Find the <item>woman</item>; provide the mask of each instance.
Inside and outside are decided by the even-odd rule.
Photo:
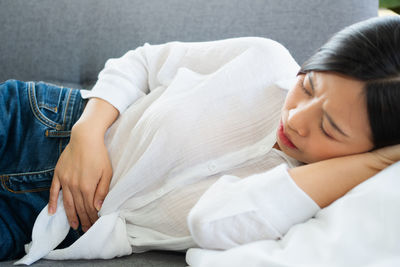
[[[9,103],[11,95],[20,105],[2,105],[2,125],[8,126],[1,130],[2,185],[1,198],[1,236],[7,236],[1,248],[1,260],[19,257],[23,254],[23,244],[28,242],[34,220],[49,198],[49,214],[60,213],[60,188],[69,225],[76,230],[81,223],[83,233],[96,224],[92,232],[115,247],[91,256],[111,257],[149,249],[166,249],[179,250],[198,245],[209,248],[226,248],[264,238],[280,238],[292,224],[304,221],[360,183],[400,159],[400,122],[398,116],[400,61],[400,18],[378,18],[353,25],[338,33],[298,70],[298,66],[285,48],[269,39],[243,38],[204,43],[172,43],[155,46],[145,46],[129,52],[121,58],[108,61],[92,91],[63,89],[41,83],[5,82],[1,87],[2,103]],[[110,234],[101,236],[102,222],[98,222],[98,210],[102,218],[116,214]],[[263,212],[250,215],[245,213],[255,207],[248,204],[249,196],[258,197],[255,205]],[[75,241],[81,233],[71,230],[62,248]],[[57,258],[69,258],[68,253],[87,253],[80,245]],[[234,223],[249,230],[245,235],[239,231],[233,233],[229,227]],[[296,80],[285,100],[281,89],[289,86],[298,72]],[[120,237],[115,229],[128,229]],[[125,244],[117,244],[119,239],[127,235]],[[118,228],[121,217],[126,224]],[[42,190],[51,182],[50,191]],[[43,160],[43,154],[52,156]],[[290,216],[277,215],[277,211]]]

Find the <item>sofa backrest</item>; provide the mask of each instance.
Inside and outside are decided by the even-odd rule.
[[[108,58],[121,56],[127,51],[148,42],[154,44],[177,40],[184,41],[203,41],[242,36],[260,36],[272,38],[284,44],[300,64],[308,57],[334,33],[348,25],[377,15],[378,0],[206,0],[28,0],[0,0],[0,82],[8,79],[57,81],[61,83],[89,86],[95,82],[97,75]]]

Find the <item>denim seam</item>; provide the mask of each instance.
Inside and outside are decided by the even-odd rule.
[[[29,102],[33,112],[34,116],[40,121],[47,126],[53,128],[57,129],[59,124],[53,122],[45,117],[40,111],[37,106],[36,99],[34,92],[33,83],[28,83],[28,88]]]
[[[54,111],[52,112],[57,112],[57,105],[56,107],[52,107],[46,104],[38,104],[39,109],[41,107]]]
[[[17,193],[15,194],[22,193],[39,192],[48,190],[51,187],[44,187],[28,190],[15,191],[11,189],[6,185],[6,181],[9,181],[10,177],[13,177],[25,175],[31,175],[45,173],[49,172],[54,171],[54,168],[53,168],[45,170],[34,172],[19,173],[13,174],[0,175],[3,187],[8,191],[12,193]]]
[[[81,108],[83,100],[82,102],[79,98],[80,93],[79,90],[71,89],[70,94],[68,97],[67,105],[66,106],[64,116],[64,129],[71,129],[73,125],[73,122],[76,122],[75,118],[79,112]]]
[[[12,177],[16,176],[29,175],[40,174],[52,171],[54,171],[55,168],[49,168],[51,169],[42,170],[44,171],[28,172],[20,173],[4,174],[0,174],[0,177],[7,177],[14,176]]]
[[[45,187],[39,188],[28,190],[15,191],[9,188],[6,184],[6,179],[8,182],[9,178],[10,177],[2,177],[2,183],[4,188],[8,191],[12,193],[18,194],[25,193],[30,193],[46,191],[50,189],[50,187]]]

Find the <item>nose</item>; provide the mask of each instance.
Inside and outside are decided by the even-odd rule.
[[[309,103],[305,104],[299,105],[289,110],[287,121],[287,126],[292,130],[295,132],[300,136],[305,137],[309,134],[311,123],[317,119],[315,117],[316,113],[316,103]]]

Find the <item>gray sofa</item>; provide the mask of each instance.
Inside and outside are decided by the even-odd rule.
[[[97,75],[108,58],[120,56],[129,50],[148,42],[153,44],[176,40],[185,41],[203,41],[242,36],[260,36],[272,38],[284,44],[300,64],[308,57],[335,32],[347,25],[377,15],[378,0],[250,0],[70,0],[0,0],[0,82],[10,79],[29,80],[41,80],[75,88],[89,88],[95,83]],[[186,266],[183,253],[156,251],[109,260],[73,261],[57,262],[42,260],[35,264],[38,266],[174,266]],[[11,262],[0,262],[0,266],[12,266]]]

